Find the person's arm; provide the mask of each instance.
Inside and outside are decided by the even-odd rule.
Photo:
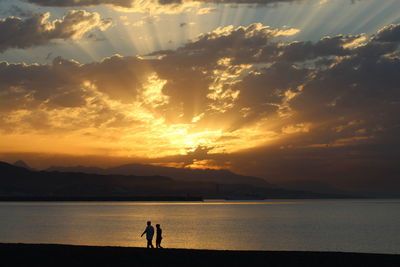
[[[147,227],[141,235],[141,238],[147,231]]]

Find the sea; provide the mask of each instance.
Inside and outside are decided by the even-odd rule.
[[[140,237],[146,226],[146,221],[151,221],[153,225],[160,224],[163,231],[162,246],[166,248],[181,248],[231,250],[313,251],[332,251],[400,254],[400,199],[385,199],[289,200],[239,201],[209,200],[201,202],[0,202],[0,243],[45,243],[112,246],[127,246],[142,247],[146,245],[145,237]]]

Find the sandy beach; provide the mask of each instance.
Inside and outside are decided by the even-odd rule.
[[[128,247],[112,247],[42,244],[0,244],[1,266],[96,266],[272,266],[288,267],[297,266],[317,267],[370,266],[400,266],[400,255],[384,254],[350,253],[332,252],[303,252],[269,251],[234,251],[178,249],[151,249]]]

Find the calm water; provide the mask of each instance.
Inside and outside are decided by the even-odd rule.
[[[106,203],[102,202],[90,203],[85,202],[79,203],[14,203],[0,202],[0,242],[53,243],[96,245],[136,246],[144,246],[146,242],[140,236],[148,219],[154,223],[160,223],[164,233],[163,246],[171,248],[188,248],[262,250],[298,250],[400,253],[400,200],[275,200],[271,201],[241,202],[209,201],[201,203],[160,203],[142,202]]]

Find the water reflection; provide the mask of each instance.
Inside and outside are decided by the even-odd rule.
[[[397,234],[400,230],[400,200],[375,201],[365,200],[356,200],[296,201],[288,200],[286,201],[252,201],[230,202],[218,201],[195,203],[66,203],[0,203],[0,242],[53,243],[97,245],[136,246],[145,246],[146,242],[140,235],[147,220],[151,220],[153,224],[161,223],[163,230],[163,246],[178,248],[233,249],[254,250],[313,250],[400,253],[400,238]]]
[[[265,201],[260,201],[256,202],[252,201],[230,201],[220,200],[215,201],[205,200],[206,201],[188,202],[176,202],[172,201],[168,202],[121,202],[60,202],[23,202],[25,203],[17,202],[0,202],[0,206],[2,205],[11,206],[15,205],[19,206],[23,205],[34,206],[40,205],[43,206],[47,205],[54,206],[54,205],[69,206],[71,205],[76,206],[82,205],[87,206],[100,206],[117,205],[140,206],[144,205],[148,206],[154,205],[158,206],[163,205],[171,206],[176,205],[280,205],[297,204],[302,203],[297,201],[286,201],[288,202],[273,201],[269,202]]]

